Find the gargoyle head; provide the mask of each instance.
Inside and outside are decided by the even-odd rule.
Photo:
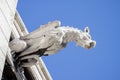
[[[87,49],[89,49],[95,47],[96,43],[96,41],[92,40],[90,34],[89,33],[90,31],[88,27],[87,26],[84,30],[79,36],[77,40],[77,46],[81,46]]]

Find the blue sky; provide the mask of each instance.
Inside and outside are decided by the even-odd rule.
[[[65,49],[61,51],[54,55],[46,57],[42,57],[53,79],[54,80],[120,80],[120,35],[120,6],[120,0],[19,0],[17,8],[29,32],[31,32],[39,27],[40,25],[45,24],[50,21],[56,20],[60,20],[62,23],[62,25],[67,25],[76,27],[83,30],[85,26],[89,26],[92,37],[97,43],[96,47],[90,50],[87,50],[81,47],[77,47],[76,48],[75,43],[69,43]]]

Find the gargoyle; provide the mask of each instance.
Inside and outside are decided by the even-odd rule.
[[[21,53],[17,56],[18,58],[22,63],[23,60],[23,62],[27,60],[27,63],[31,63],[31,65],[36,62],[38,61],[34,58],[42,56],[46,56],[57,53],[60,50],[66,47],[67,43],[72,41],[77,42],[75,43],[79,46],[81,46],[88,49],[95,47],[96,42],[95,41],[91,39],[91,37],[89,33],[90,32],[88,27],[85,28],[84,31],[80,30],[79,29],[67,26],[68,27],[62,26],[61,27],[60,21],[55,21],[51,22],[47,23],[49,24],[43,25],[41,27],[27,35],[23,36],[22,35],[19,39],[15,39],[10,42],[9,45],[11,49],[11,50],[16,52],[16,54],[19,53]]]

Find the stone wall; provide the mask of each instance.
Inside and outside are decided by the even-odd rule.
[[[10,50],[8,46],[9,41],[11,33],[12,28],[14,24],[13,25],[14,17],[16,10],[17,0],[0,0],[0,80],[1,78],[4,66],[6,55],[6,54],[10,52],[9,50]]]
[[[17,71],[15,70],[17,69],[13,62],[12,52],[11,51],[8,45],[10,40],[14,39],[15,38],[19,38],[21,36],[27,35],[28,33],[28,32],[19,14],[16,9],[16,7],[18,0],[0,0],[0,79],[1,79],[3,74],[4,74],[3,70],[5,70],[6,63],[6,61],[8,66],[9,63],[9,66],[10,70],[9,69],[7,74],[5,73],[6,75],[10,73],[10,74],[14,74],[15,75],[11,75],[11,77],[14,76],[18,80],[23,80],[24,76],[25,78],[24,74],[28,76],[27,77],[31,76],[33,79],[31,80],[52,80],[52,79],[44,63],[41,58],[39,58],[37,63],[34,65],[26,68],[25,71],[26,69],[26,74],[21,72],[19,69],[19,67]],[[13,71],[11,71],[12,73],[9,72],[11,70]],[[3,78],[2,80],[4,80]]]

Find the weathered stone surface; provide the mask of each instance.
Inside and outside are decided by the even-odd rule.
[[[16,10],[17,0],[0,0],[0,80],[1,78],[1,77],[3,70],[6,57],[6,56],[8,49],[8,45],[11,33],[12,27],[11,26],[13,25],[14,17]]]
[[[95,41],[91,39],[91,37],[89,33],[90,32],[88,27],[85,28],[84,31],[71,27],[60,26],[60,21],[54,21],[52,22],[48,22],[50,23],[41,26],[41,27],[27,35],[23,36],[18,39],[15,39],[9,43],[11,50],[14,50],[16,52],[21,52],[20,56],[19,54],[18,56],[20,60],[23,60],[33,58],[36,56],[42,56],[54,54],[60,50],[64,48],[65,48],[67,43],[72,41],[77,42],[75,43],[79,46],[81,46],[88,49],[95,47],[96,42]],[[24,44],[24,48],[19,46],[23,46]],[[26,48],[25,46],[26,44]],[[17,47],[18,46],[20,47]],[[32,61],[31,62],[32,64]]]

